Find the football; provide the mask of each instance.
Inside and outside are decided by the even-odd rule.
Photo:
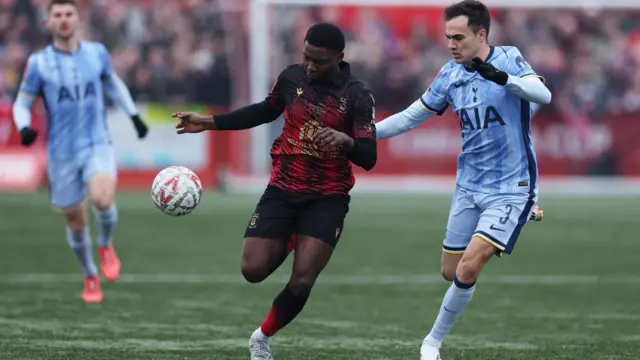
[[[151,194],[153,202],[164,213],[171,216],[180,216],[189,214],[196,208],[200,201],[203,189],[199,177],[191,170],[182,166],[171,166],[164,169],[158,173],[153,182]]]

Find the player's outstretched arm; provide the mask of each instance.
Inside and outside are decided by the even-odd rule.
[[[283,113],[285,108],[284,97],[287,79],[285,70],[279,76],[269,94],[262,102],[252,104],[227,113],[209,116],[202,116],[191,113],[176,113],[172,116],[181,119],[177,125],[178,133],[189,133],[198,132],[206,130],[243,130],[252,128],[275,120]],[[198,126],[193,129],[184,126],[194,122],[198,122]]]
[[[421,102],[421,100],[418,100],[401,112],[395,114],[381,121],[376,124],[377,135],[377,139],[386,139],[403,133],[412,130],[425,121],[434,113],[426,110],[424,106]]]
[[[246,106],[228,113],[216,115],[201,115],[190,112],[179,112],[172,114],[172,117],[178,118],[178,123],[176,127],[178,134],[191,133],[197,133],[208,130],[243,130],[248,129],[273,121],[278,118],[282,112],[271,105],[266,101]]]

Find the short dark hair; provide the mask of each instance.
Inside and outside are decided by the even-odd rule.
[[[70,5],[77,6],[76,0],[50,0],[48,5],[47,7],[47,11],[50,11],[53,6],[56,5],[64,5],[68,4]]]
[[[468,19],[468,25],[475,34],[482,29],[486,29],[487,35],[489,34],[491,18],[488,8],[481,1],[473,0],[464,0],[447,7],[444,12],[445,22],[459,16],[466,16]]]
[[[305,41],[311,45],[316,47],[329,49],[340,53],[344,51],[345,45],[345,38],[343,33],[340,28],[333,24],[329,23],[318,23],[309,28],[305,37]]]

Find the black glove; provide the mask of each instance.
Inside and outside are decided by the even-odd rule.
[[[24,146],[31,146],[35,141],[37,137],[38,133],[37,131],[29,127],[26,127],[20,130],[21,144]]]
[[[502,71],[497,69],[489,63],[484,62],[484,61],[477,57],[472,58],[472,68],[478,72],[482,77],[488,80],[503,86],[507,83],[508,78],[508,74]]]
[[[142,139],[147,135],[148,131],[148,127],[147,126],[140,117],[139,115],[135,115],[131,117],[138,135],[138,139]]]

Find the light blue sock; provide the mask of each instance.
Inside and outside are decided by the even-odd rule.
[[[449,333],[457,319],[471,301],[475,288],[475,282],[471,284],[463,284],[455,277],[453,282],[447,292],[445,296],[438,316],[429,335],[425,339],[425,343],[439,347],[446,336]]]
[[[68,243],[73,250],[84,270],[86,277],[92,277],[98,274],[97,268],[93,260],[92,245],[88,227],[75,234],[71,229],[67,228],[66,230]]]
[[[106,248],[112,244],[113,236],[113,232],[115,227],[118,220],[118,216],[117,209],[115,204],[112,204],[107,210],[103,211],[94,208],[94,212],[98,226],[99,231],[97,241],[98,246],[101,248]]]

